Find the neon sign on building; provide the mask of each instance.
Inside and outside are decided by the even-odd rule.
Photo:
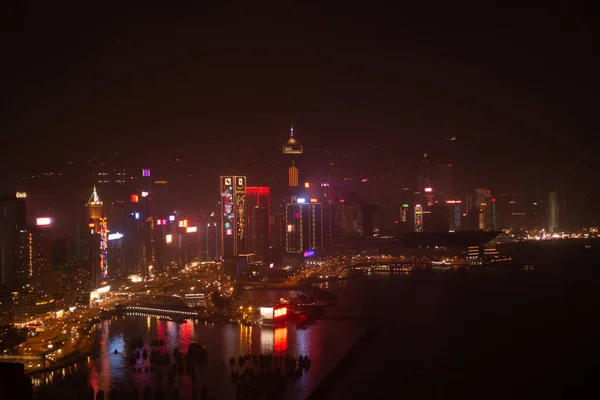
[[[100,236],[100,281],[103,283],[107,282],[108,278],[108,256],[107,252],[108,238],[108,231],[107,227],[106,218],[101,218],[99,221],[99,227],[98,232]]]
[[[415,207],[414,224],[415,232],[423,232],[423,209],[421,205],[417,204]]]
[[[221,203],[222,207],[221,220],[222,227],[221,232],[221,238],[222,248],[226,257],[236,256],[243,251],[246,229],[246,177],[240,176],[226,176],[221,178]]]

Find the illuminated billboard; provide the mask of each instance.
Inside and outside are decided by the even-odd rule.
[[[187,227],[186,229],[186,233],[193,233],[197,232],[197,226],[193,226],[191,227]]]
[[[305,250],[303,254],[305,258],[314,256],[315,252],[314,250],[307,250],[306,252]]]
[[[188,220],[186,219],[184,220],[182,220],[178,221],[178,226],[181,228],[187,228],[188,224]]]
[[[282,318],[286,316],[287,314],[287,307],[285,306],[279,306],[275,307],[260,307],[260,315],[263,320],[272,320]]]
[[[166,236],[165,234],[165,240],[167,244],[172,242],[172,236],[171,234],[167,234]]]
[[[150,169],[143,169],[142,172],[142,176],[145,177],[150,177]]]
[[[25,192],[16,192],[16,198],[27,198],[27,193]]]
[[[147,197],[149,194],[150,193],[146,191],[142,191],[141,194],[142,197]]]
[[[273,319],[274,312],[274,308],[272,307],[260,307],[260,315],[262,319],[266,319],[269,320]]]
[[[40,218],[36,218],[36,225],[39,226],[51,226],[52,224],[52,219],[49,217],[38,217]]]
[[[131,197],[131,202],[134,203],[138,203],[139,201],[139,196],[136,194],[132,194]]]
[[[283,306],[281,307],[274,308],[273,313],[274,320],[275,319],[280,318],[286,316],[287,314],[287,307]]]
[[[424,192],[429,193],[433,192],[433,189],[430,187],[425,187],[424,190]]]
[[[123,238],[123,234],[117,232],[115,233],[108,234],[108,239],[109,241],[116,240]]]

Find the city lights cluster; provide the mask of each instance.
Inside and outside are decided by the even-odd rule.
[[[150,307],[132,306],[127,306],[124,310],[131,311],[143,311],[155,313],[159,313],[176,314],[190,316],[197,316],[197,313],[189,311],[174,310],[154,308]]]

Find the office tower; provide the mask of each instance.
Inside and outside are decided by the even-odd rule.
[[[323,208],[321,203],[306,203],[303,198],[298,198],[296,202],[287,204],[286,209],[286,252],[291,253],[301,253],[312,250],[321,250],[323,247]]]
[[[414,225],[414,232],[423,232],[423,208],[421,204],[416,204],[414,207],[414,219],[413,217]]]
[[[287,167],[287,185],[286,202],[293,202],[301,193],[304,183],[303,177],[304,173],[302,163],[303,147],[294,136],[293,125],[290,130],[290,136],[287,142],[282,146],[282,153],[284,156],[284,163]]]
[[[246,248],[247,252],[256,254],[260,258],[265,261],[268,256],[268,252],[270,245],[270,225],[269,221],[270,209],[270,187],[246,187],[246,194],[247,216],[247,241]]]
[[[553,233],[557,231],[559,227],[559,209],[557,193],[556,191],[548,191],[548,232]]]
[[[8,289],[12,289],[13,282],[15,284],[16,274],[14,259],[14,247],[17,240],[18,233],[21,229],[25,229],[25,202],[23,198],[12,197],[0,199],[0,285],[5,285]]]
[[[478,209],[478,230],[490,231],[494,230],[493,212],[492,199],[490,190],[481,188],[477,188],[475,192],[476,192],[476,203],[475,205]]]
[[[456,232],[461,230],[462,222],[462,201],[457,199],[449,199],[445,201],[447,206],[448,224],[449,232]]]
[[[93,235],[91,252],[94,262],[93,267],[93,284],[97,287],[104,286],[108,280],[108,230],[107,221],[104,215],[103,203],[97,193],[95,185],[92,194],[87,202],[88,209],[90,233]],[[94,249],[96,246],[97,250]]]
[[[221,226],[219,230],[222,253],[223,257],[236,257],[241,253],[245,253],[246,230],[246,176],[220,176],[220,182],[221,204]]]

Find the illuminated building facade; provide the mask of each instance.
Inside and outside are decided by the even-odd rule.
[[[89,226],[91,234],[96,236],[98,238],[98,242],[92,241],[92,243],[97,243],[99,247],[97,252],[98,258],[93,264],[97,265],[92,268],[99,268],[93,274],[95,287],[99,287],[105,285],[108,280],[108,231],[107,221],[104,216],[103,207],[103,202],[99,199],[95,185],[93,191],[88,201]],[[93,250],[94,244],[92,250],[92,259],[96,258],[94,253],[97,253]]]
[[[247,216],[247,237],[246,249],[248,252],[253,253],[264,260],[266,259],[270,245],[270,225],[269,221],[270,209],[270,187],[246,187],[246,194]]]
[[[294,202],[302,189],[300,186],[301,181],[304,186],[304,182],[302,179],[302,167],[301,163],[303,152],[303,147],[294,136],[293,125],[290,130],[290,136],[287,142],[282,146],[282,153],[287,161],[286,164],[289,163],[287,170],[288,193],[286,195],[286,201],[290,202]]]
[[[422,205],[418,204],[414,206],[414,231],[417,232],[423,232],[423,209]]]
[[[235,257],[239,254],[245,251],[247,225],[246,224],[246,176],[220,176],[220,182],[221,204],[221,225],[220,232],[222,253],[223,257]]]
[[[476,205],[478,209],[479,213],[478,217],[478,230],[490,231],[494,230],[493,212],[491,192],[490,190],[481,188],[477,188],[475,192],[476,192]]]
[[[323,248],[324,244],[323,219],[323,207],[321,203],[307,203],[300,197],[296,202],[287,204],[286,209],[286,235],[285,239],[286,245],[286,252],[291,253],[303,253],[310,250],[319,250]]]

